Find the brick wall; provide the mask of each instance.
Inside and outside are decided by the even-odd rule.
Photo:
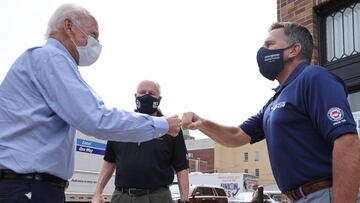
[[[200,160],[200,172],[209,173],[215,172],[214,171],[214,148],[210,148],[212,149],[191,150],[188,150],[189,155],[190,153],[192,154],[192,158],[189,159],[190,171],[195,171],[193,170],[197,167],[195,165],[198,159]]]
[[[298,23],[302,25],[308,29],[311,33],[313,37],[314,41],[314,47],[313,54],[312,63],[317,64],[318,62],[318,57],[317,55],[318,51],[317,20],[316,14],[313,9],[314,7],[327,2],[331,0],[277,0],[277,11],[278,21],[281,22],[289,21]]]

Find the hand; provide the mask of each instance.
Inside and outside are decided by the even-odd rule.
[[[197,130],[199,128],[203,121],[203,119],[194,113],[192,112],[187,112],[183,114],[182,119],[182,127],[186,129],[195,130]]]
[[[167,123],[168,121],[169,129],[167,133],[168,134],[174,137],[178,135],[179,132],[181,127],[181,121],[177,115],[174,115],[170,117],[166,117]]]
[[[93,198],[92,199],[91,203],[105,203],[105,202],[104,198],[102,194],[94,194]]]

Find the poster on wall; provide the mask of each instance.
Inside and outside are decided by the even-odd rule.
[[[355,111],[357,112],[352,112],[353,114],[354,119],[356,123],[358,135],[360,138],[360,111]]]

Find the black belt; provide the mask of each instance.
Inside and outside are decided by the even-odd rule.
[[[132,196],[141,196],[154,193],[155,192],[165,189],[168,189],[168,187],[161,187],[154,189],[144,189],[134,188],[130,188],[116,187],[116,190],[121,191],[119,192],[125,193]]]
[[[58,186],[65,189],[68,185],[68,181],[62,179],[52,175],[45,173],[33,173],[23,174],[17,173],[11,170],[6,169],[2,169],[1,171],[0,169],[0,180],[33,180],[49,182]]]

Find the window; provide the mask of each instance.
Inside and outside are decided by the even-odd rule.
[[[253,160],[257,161],[260,161],[260,152],[259,151],[255,151],[255,159]]]
[[[244,155],[244,161],[247,162],[248,160],[248,152],[245,152]]]
[[[318,36],[318,59],[319,64],[325,67],[343,79],[350,92],[360,87],[360,68],[359,70],[360,62],[360,2],[357,0],[342,0],[340,1],[328,1],[315,8],[318,18],[319,25]]]
[[[332,62],[353,55],[360,54],[360,38],[358,37],[360,33],[360,3],[357,3],[345,8],[332,13],[325,18],[326,34],[326,62]]]
[[[248,173],[248,169],[244,169],[244,173]]]
[[[224,190],[224,189],[219,188],[215,188],[215,190],[217,194],[217,196],[227,196]]]
[[[200,196],[214,196],[214,194],[212,188],[208,187],[199,187],[198,189],[197,187],[196,193]]]
[[[255,169],[255,176],[259,177],[260,175],[260,171],[259,173],[260,170],[259,169]]]

